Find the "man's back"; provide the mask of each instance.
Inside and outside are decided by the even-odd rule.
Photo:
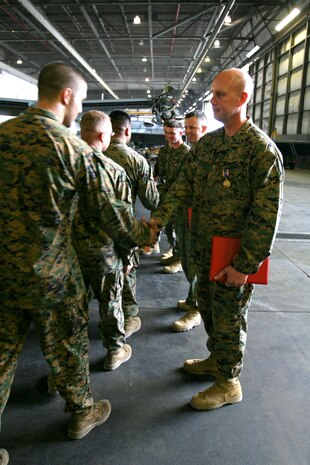
[[[83,286],[75,253],[71,245],[71,225],[75,210],[77,198],[76,183],[81,156],[85,155],[92,150],[57,121],[55,115],[44,110],[32,108],[19,117],[0,125],[0,145],[2,169],[0,173],[1,187],[0,191],[1,219],[0,241],[2,253],[0,263],[0,271],[2,284],[0,290],[2,302],[10,305],[10,296],[14,291],[14,306],[19,305],[26,308],[32,307],[44,302],[48,303],[63,299],[69,302],[72,296],[77,299],[77,290]]]
[[[159,196],[155,182],[151,174],[150,167],[144,157],[133,150],[124,143],[120,141],[114,140],[110,145],[106,152],[107,156],[124,168],[131,184],[131,188],[133,207],[138,196],[144,207],[151,210],[156,207],[159,200]]]

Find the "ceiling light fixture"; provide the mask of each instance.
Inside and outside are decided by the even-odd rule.
[[[206,63],[210,63],[211,60],[209,56],[206,56],[204,60]]]
[[[220,41],[217,39],[215,39],[213,44],[214,48],[220,48]]]
[[[278,31],[282,30],[286,25],[290,22],[299,14],[300,14],[300,10],[297,8],[295,8],[274,28]]]
[[[22,64],[23,63],[22,59],[18,58],[20,59],[17,59],[17,64]]]
[[[141,20],[139,16],[137,14],[134,18],[133,23],[137,25],[137,24],[141,24]]]
[[[249,58],[257,52],[260,48],[261,47],[257,45],[245,55],[247,56],[245,57]]]
[[[144,41],[141,39],[139,42],[139,46],[144,46]]]
[[[146,82],[149,82],[149,78],[147,76],[145,79]]]
[[[228,15],[227,15],[224,20],[224,24],[227,25],[231,24],[232,20],[230,16]]]
[[[142,60],[142,62],[147,62],[147,57],[143,57]]]
[[[150,94],[151,92],[151,90],[149,89],[147,89],[147,93]]]
[[[196,82],[197,81],[196,77],[193,77],[192,81]]]
[[[201,73],[203,72],[202,68],[200,67],[199,67],[196,72],[200,74]]]
[[[29,0],[23,0],[23,6],[48,32],[53,35],[72,56],[97,80],[116,100],[118,97],[106,83],[95,73],[90,65],[65,38],[46,18],[46,17],[41,14]]]

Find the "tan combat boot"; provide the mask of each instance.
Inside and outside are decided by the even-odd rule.
[[[162,254],[160,262],[162,260],[163,260],[167,259],[171,257],[172,257],[173,253],[173,249],[171,246],[166,252]]]
[[[1,447],[0,452],[0,465],[7,465],[9,462],[9,455],[6,449],[2,449]]]
[[[68,436],[72,439],[80,439],[87,435],[91,430],[97,426],[99,426],[107,420],[110,415],[111,411],[111,406],[108,400],[103,399],[93,404],[93,406],[87,409],[85,413],[72,413],[71,416],[68,432]]]
[[[177,303],[176,307],[181,310],[187,311],[187,312],[196,308],[197,308],[197,305],[193,304],[194,305],[190,305],[186,300],[178,300]]]
[[[219,372],[217,366],[216,359],[214,356],[210,355],[208,358],[204,359],[192,359],[186,360],[183,366],[184,370],[189,373],[196,375],[205,375],[218,376]]]
[[[129,360],[132,354],[132,350],[130,345],[129,344],[125,344],[117,350],[109,351],[106,357],[105,358],[104,365],[104,369],[107,370],[114,370],[116,369],[122,364]]]
[[[125,334],[126,338],[128,338],[134,333],[140,330],[141,326],[141,319],[137,316],[132,316],[127,318],[126,319],[124,325]]]
[[[182,267],[181,262],[180,260],[176,260],[168,266],[166,266],[163,268],[163,272],[168,274],[172,274],[177,273],[183,271]]]
[[[172,328],[175,331],[180,332],[187,331],[201,324],[201,316],[198,310],[192,309],[187,313],[187,314],[178,320],[173,323]]]
[[[240,402],[242,399],[242,392],[241,385],[238,378],[226,380],[222,378],[218,378],[214,385],[207,389],[196,394],[192,397],[190,405],[197,410],[203,410],[205,411],[219,408],[227,404],[232,404]]]

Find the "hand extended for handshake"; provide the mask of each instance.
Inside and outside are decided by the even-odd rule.
[[[150,238],[150,244],[146,244],[152,246],[156,244],[158,240],[159,234],[163,226],[159,223],[157,223],[156,219],[152,218],[148,220],[147,222],[145,217],[142,217],[141,220],[142,224],[143,224],[149,228]]]

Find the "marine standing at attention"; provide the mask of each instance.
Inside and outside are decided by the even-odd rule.
[[[246,105],[252,95],[253,85],[251,77],[245,71],[233,68],[222,71],[213,80],[211,102],[215,118],[223,123],[224,127],[203,136],[192,150],[193,163],[186,164],[180,178],[168,193],[163,204],[153,215],[163,226],[173,215],[180,204],[188,198],[192,199],[193,212],[192,231],[193,258],[197,268],[197,285],[198,305],[207,334],[207,347],[210,353],[207,358],[187,360],[184,365],[185,371],[197,375],[209,374],[216,377],[216,384],[192,396],[191,407],[200,410],[208,410],[242,401],[242,391],[239,379],[243,363],[247,332],[247,317],[254,286],[246,283],[248,275],[256,272],[260,264],[271,252],[279,221],[282,206],[283,174],[282,156],[272,140],[254,124],[246,112]],[[234,260],[217,275],[218,280],[224,277],[224,282],[209,282],[212,236],[241,237],[241,250]]]

